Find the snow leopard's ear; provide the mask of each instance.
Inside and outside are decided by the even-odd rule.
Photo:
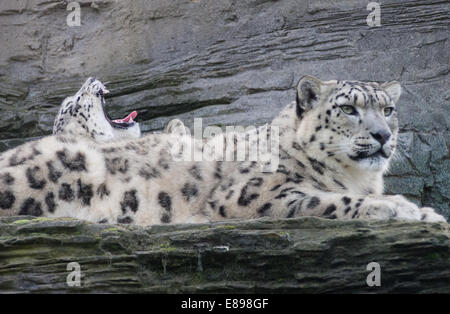
[[[297,94],[296,98],[297,104],[297,113],[300,117],[303,112],[313,108],[318,101],[320,97],[322,81],[312,76],[307,75],[301,78],[297,85]]]
[[[386,82],[382,84],[381,83],[381,87],[391,99],[394,103],[398,103],[397,102],[400,97],[401,93],[401,86],[399,82],[395,81],[390,81],[392,82]]]
[[[88,87],[94,82],[95,82],[96,79],[93,77],[89,77],[83,84],[80,90],[81,91],[87,91]]]

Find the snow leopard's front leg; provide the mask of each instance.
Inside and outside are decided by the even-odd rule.
[[[309,190],[307,191],[293,188],[276,197],[282,201],[280,205],[286,212],[286,217],[307,216],[316,216],[334,219],[371,219],[386,220],[390,219],[403,220],[409,220],[431,222],[446,222],[445,218],[437,213],[431,208],[427,207],[421,208],[399,195],[390,196],[388,195],[358,195],[333,193],[316,190]]]

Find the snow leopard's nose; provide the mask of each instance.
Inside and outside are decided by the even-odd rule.
[[[376,140],[383,146],[390,138],[391,136],[391,132],[387,130],[383,129],[379,130],[375,131],[377,132],[370,132],[371,136]]]

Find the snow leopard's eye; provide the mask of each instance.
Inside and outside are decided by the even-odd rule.
[[[387,117],[391,115],[393,113],[394,109],[393,107],[385,107],[383,110],[384,115]]]
[[[357,113],[357,112],[354,106],[348,105],[343,105],[341,106],[340,107],[341,111],[348,115],[356,115]]]

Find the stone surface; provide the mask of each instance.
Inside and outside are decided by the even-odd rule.
[[[293,99],[295,84],[302,75],[311,74],[323,79],[398,80],[403,84],[403,94],[398,105],[401,123],[403,146],[388,178],[388,192],[404,191],[415,202],[436,207],[441,214],[450,217],[450,187],[449,154],[450,130],[449,47],[450,5],[448,1],[388,0],[381,2],[381,27],[368,27],[366,3],[354,0],[332,1],[280,0],[225,0],[217,1],[195,0],[111,0],[81,1],[81,27],[69,27],[66,22],[69,13],[66,9],[68,1],[50,0],[18,0],[0,2],[0,111],[0,151],[13,147],[29,139],[50,134],[54,117],[63,98],[75,92],[87,76],[95,76],[107,83],[112,92],[108,100],[108,110],[113,117],[120,117],[136,109],[144,131],[160,130],[174,116],[191,125],[194,117],[204,117],[203,125],[247,125],[267,123],[286,104]]]
[[[47,219],[21,216],[0,219],[0,293],[217,293],[450,293],[450,236],[447,224],[406,223],[402,222],[344,221],[308,217],[296,219],[272,220],[229,221],[210,224],[168,225],[144,228],[127,225],[97,225],[71,219]],[[373,270],[366,266],[374,261],[380,265],[381,286],[368,287],[366,279]],[[80,287],[68,287],[67,280],[74,269],[67,264],[75,262],[80,266]]]

